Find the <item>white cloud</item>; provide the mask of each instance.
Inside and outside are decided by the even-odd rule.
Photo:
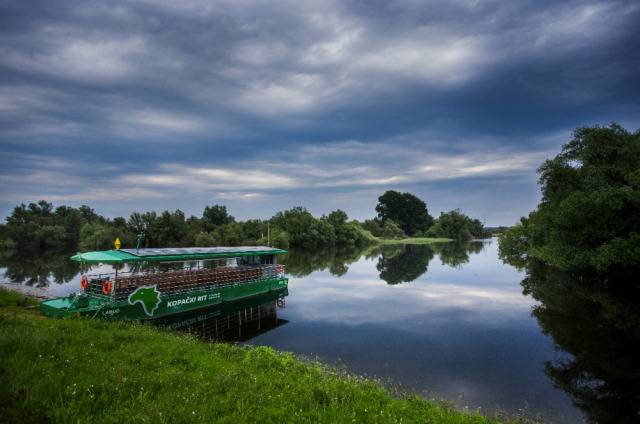
[[[202,129],[204,125],[199,119],[170,112],[147,109],[140,110],[128,111],[125,113],[119,113],[114,116],[114,125],[116,132],[131,137],[136,137],[148,135],[150,130],[153,134],[166,132],[177,133],[191,133],[196,132]]]
[[[551,153],[544,151],[520,151],[502,147],[468,148],[461,152],[449,152],[432,149],[432,144],[417,138],[410,142],[405,140],[401,147],[391,141],[381,141],[368,143],[353,141],[331,143],[320,146],[304,145],[286,155],[280,160],[273,158],[263,163],[270,168],[283,170],[292,175],[309,187],[323,187],[394,186],[438,181],[459,178],[472,178],[491,176],[502,177],[518,174],[534,173],[537,166]]]
[[[381,190],[454,179],[488,177],[503,179],[516,175],[535,175],[535,169],[548,153],[533,151],[520,152],[502,148],[475,150],[468,150],[463,153],[451,153],[434,151],[422,143],[406,144],[402,150],[387,142],[366,143],[353,141],[322,146],[304,145],[285,154],[266,154],[261,158],[251,157],[241,161],[235,160],[226,164],[184,163],[163,163],[148,167],[144,172],[132,171],[128,168],[113,165],[108,169],[100,165],[100,175],[92,175],[93,169],[74,160],[43,160],[24,157],[24,161],[32,164],[29,170],[1,174],[0,179],[6,187],[13,187],[5,197],[18,198],[17,194],[39,196],[52,200],[98,200],[112,197],[118,199],[136,197],[140,199],[202,197],[251,201],[258,201],[270,196],[304,190],[315,193],[339,188],[357,190],[369,187]],[[12,157],[10,163],[20,162],[20,158]]]
[[[235,103],[245,110],[266,115],[275,115],[283,113],[296,113],[305,112],[318,103],[323,96],[324,87],[322,79],[311,75],[296,74],[298,75],[290,75],[287,81],[279,81],[257,82],[251,83],[236,96]]]
[[[261,159],[252,158],[242,162],[237,162],[231,167],[172,164],[163,164],[145,174],[124,174],[117,179],[118,184],[184,192],[199,191],[214,192],[218,191],[231,192],[237,199],[243,192],[245,198],[262,194],[299,189],[326,189],[342,187],[360,188],[365,187],[394,187],[459,178],[474,178],[490,176],[504,178],[511,175],[532,174],[546,155],[542,152],[521,152],[498,149],[494,151],[455,153],[433,152],[428,149],[415,147],[394,152],[396,148],[386,143],[360,143],[351,141],[343,144],[339,143],[321,147],[305,145],[282,156],[268,155]],[[350,154],[355,149],[359,155]]]
[[[44,43],[42,51],[32,52],[4,48],[4,62],[22,71],[39,73],[61,78],[101,84],[111,83],[131,76],[136,70],[136,60],[145,50],[145,41],[139,37],[135,37],[107,39],[94,39],[71,36],[65,28],[45,28],[39,35]]]
[[[185,192],[208,190],[237,190],[246,190],[250,193],[255,193],[255,190],[264,189],[272,190],[296,187],[300,185],[295,179],[284,174],[264,170],[247,168],[246,166],[234,168],[192,166],[179,164],[165,164],[158,167],[158,171],[144,174],[127,174],[118,178],[120,184],[129,186],[134,185],[145,187],[160,187],[171,188]]]
[[[532,30],[534,40],[533,47],[538,48],[556,47],[565,48],[587,43],[602,36],[611,31],[608,25],[600,25],[599,22],[614,21],[626,12],[614,4],[598,3],[587,3],[578,7],[574,6],[553,8],[552,13],[542,14],[542,18]]]
[[[222,192],[217,192],[212,195],[213,198],[226,199],[241,200],[252,201],[262,199],[268,197],[265,193],[252,192],[230,191]]]
[[[50,98],[56,91],[49,89],[45,89],[24,85],[18,86],[0,86],[0,113],[14,114],[23,113],[34,110],[41,110],[45,109],[49,110],[60,107],[60,104],[53,103]]]
[[[210,140],[235,138],[246,134],[246,130],[240,128],[229,122],[224,120],[211,111],[208,116],[195,111],[188,111],[173,109],[163,109],[156,107],[147,107],[118,98],[119,99],[106,99],[104,104],[100,106],[101,116],[107,119],[105,123],[111,133],[117,136],[141,142],[162,142],[191,144],[198,137],[207,136]]]
[[[438,86],[462,83],[483,71],[485,65],[493,62],[493,57],[485,44],[485,37],[443,33],[442,29],[431,30],[427,31],[422,30],[411,33],[402,38],[372,47],[370,51],[364,52],[352,62],[361,75],[373,72],[381,72],[425,82]]]

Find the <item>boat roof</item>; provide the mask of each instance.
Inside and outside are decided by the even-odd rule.
[[[238,247],[199,247],[177,248],[152,248],[130,249],[110,250],[79,253],[71,257],[72,260],[85,263],[119,263],[142,262],[159,262],[201,260],[224,258],[229,258],[245,256],[254,256],[287,253],[286,250],[271,247],[261,246],[242,246]]]

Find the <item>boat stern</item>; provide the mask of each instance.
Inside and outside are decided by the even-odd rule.
[[[56,318],[74,315],[74,309],[76,309],[74,304],[69,297],[59,298],[48,300],[41,302],[40,307],[41,310],[44,315],[49,317]]]
[[[91,300],[85,296],[78,296],[77,295],[52,299],[41,302],[40,305],[41,312],[46,316],[54,318],[58,318],[77,315],[85,313],[89,310],[94,309]]]

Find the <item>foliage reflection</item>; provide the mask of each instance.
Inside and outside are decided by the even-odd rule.
[[[628,281],[615,281],[601,277],[571,274],[530,261],[527,276],[522,283],[525,294],[529,294],[541,303],[533,309],[533,313],[545,333],[551,336],[558,347],[569,353],[571,357],[549,362],[545,366],[547,374],[557,386],[568,393],[591,421],[595,423],[636,423],[640,418],[640,331],[640,292]]]
[[[469,262],[469,255],[480,252],[485,245],[481,242],[445,243],[429,245],[396,244],[371,246],[364,248],[291,249],[288,254],[280,256],[278,260],[286,266],[287,273],[295,277],[304,277],[316,271],[326,270],[332,275],[338,277],[345,275],[349,271],[349,266],[363,257],[377,261],[376,265],[380,278],[390,284],[408,283],[415,280],[427,272],[430,261],[437,255],[443,265],[458,267]],[[71,281],[80,271],[79,264],[70,260],[71,252],[54,252],[26,257],[14,255],[0,256],[0,267],[6,267],[5,278],[11,282],[44,288],[53,282],[60,284]],[[213,267],[222,265],[214,260],[203,263],[192,262],[188,264],[180,263],[157,264],[144,262],[130,264],[126,267],[114,266],[121,271],[146,272],[154,272],[181,268],[185,266],[200,266]]]
[[[79,263],[68,260],[72,253],[49,252],[37,255],[23,256],[14,254],[0,255],[0,267],[6,268],[5,273],[5,279],[13,283],[22,284],[35,287],[44,287],[48,286],[53,282],[60,284],[71,281],[80,271]]]
[[[434,255],[434,251],[429,245],[398,245],[394,246],[385,246],[382,250],[376,266],[381,279],[392,285],[402,283],[413,281],[427,272],[428,266],[430,261]]]

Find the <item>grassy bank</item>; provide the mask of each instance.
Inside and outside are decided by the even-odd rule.
[[[437,238],[415,237],[409,237],[398,239],[383,238],[374,236],[371,232],[365,229],[358,225],[357,228],[364,238],[372,244],[427,244],[447,242],[453,241],[453,239],[445,238]]]
[[[225,344],[210,344],[143,325],[83,319],[54,320],[43,317],[28,299],[0,288],[0,422],[231,422],[390,422],[487,423],[491,421],[477,414],[464,414],[417,397],[394,398],[376,382],[331,371],[317,363],[308,363],[266,347],[248,348]]]
[[[413,237],[408,238],[396,239],[386,239],[378,238],[378,243],[385,244],[431,244],[435,243],[450,242],[454,239],[442,238],[435,238]]]

